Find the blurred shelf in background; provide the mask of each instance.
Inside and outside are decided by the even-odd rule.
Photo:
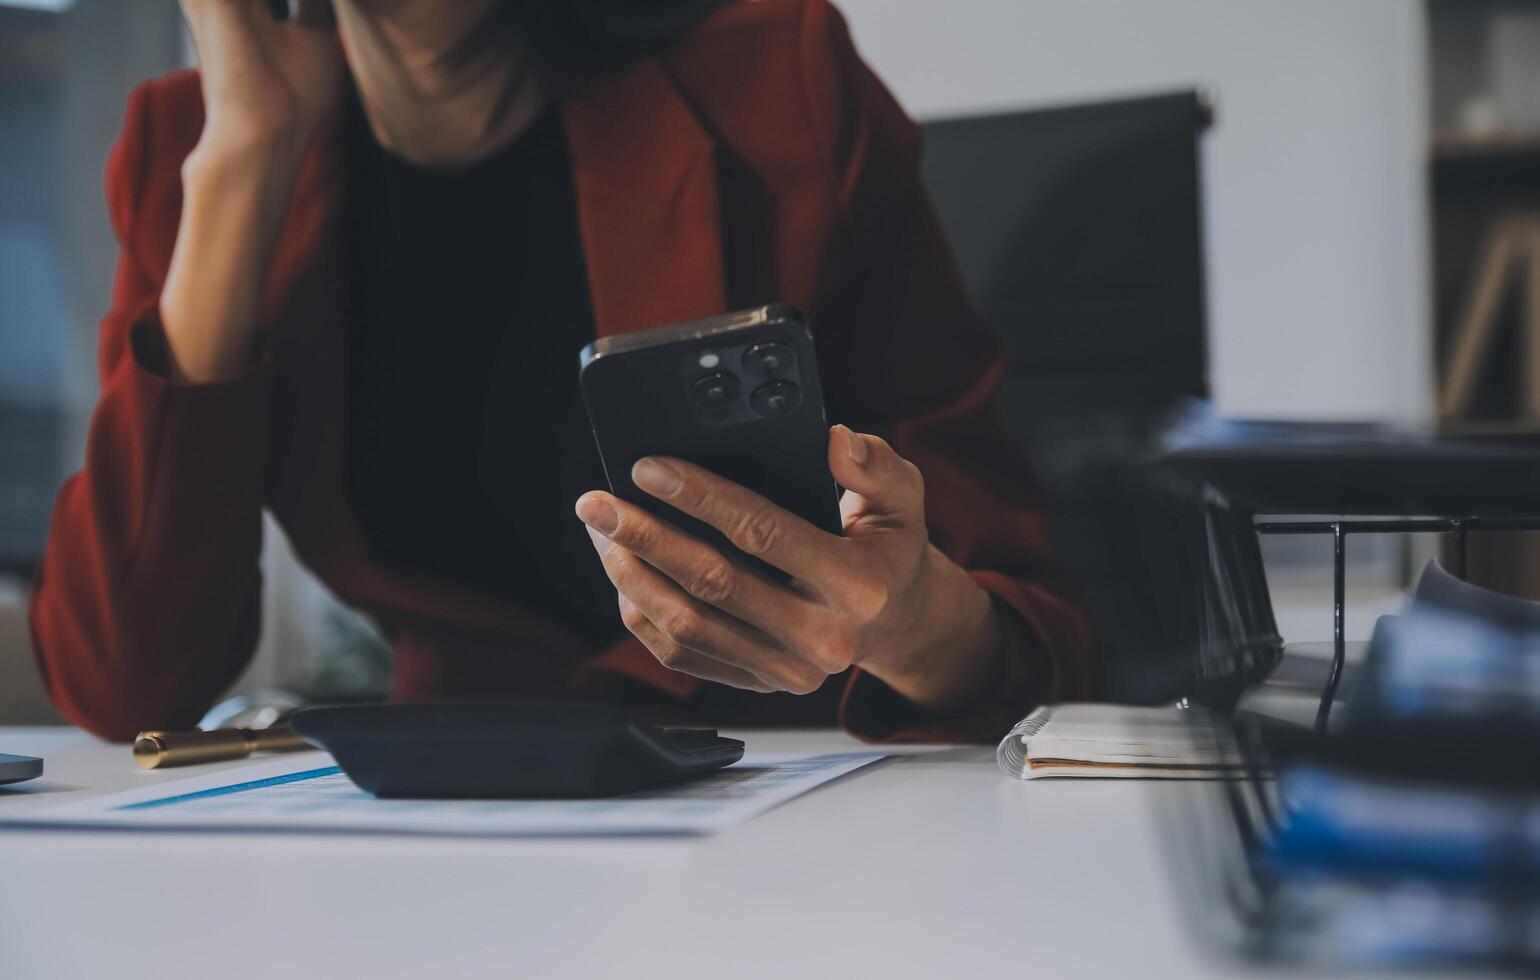
[[[1540,440],[1540,3],[1511,0],[1429,0],[1431,142],[1428,165],[1432,218],[1435,368],[1440,387],[1439,416],[1444,428],[1480,432],[1509,439]],[[1468,576],[1471,581],[1504,592],[1540,598],[1540,533],[1473,534],[1469,542]]]

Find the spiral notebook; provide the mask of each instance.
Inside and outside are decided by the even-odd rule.
[[[1169,706],[1147,707],[1083,703],[1067,703],[1040,707],[1016,725],[997,747],[997,760],[1007,776],[1025,779],[1048,777],[1145,778],[1201,779],[1230,777],[1243,771],[1227,729],[1201,708]]]

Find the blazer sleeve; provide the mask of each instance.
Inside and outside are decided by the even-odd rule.
[[[172,384],[164,372],[164,341],[157,307],[180,208],[180,164],[185,152],[169,134],[186,131],[186,120],[157,119],[158,83],[151,81],[130,95],[124,128],[113,149],[106,172],[106,196],[120,251],[109,310],[99,326],[99,399],[90,422],[83,469],[66,482],[58,497],[29,605],[33,652],[53,701],[65,718],[108,740],[126,740],[142,729],[190,727],[240,672],[256,643],[260,609],[259,557],[272,380],[265,363],[228,382],[203,385]]]
[[[829,348],[819,351],[831,378],[832,411],[857,428],[881,433],[923,472],[926,483],[926,516],[932,542],[991,592],[1020,641],[1004,682],[983,702],[948,719],[922,718],[910,704],[868,674],[854,672],[842,704],[842,720],[856,735],[887,740],[996,740],[1038,702],[1090,696],[1096,675],[1084,617],[1061,570],[1049,554],[1042,509],[1044,497],[1031,469],[997,424],[991,397],[1005,369],[996,337],[972,310],[949,246],[919,177],[919,130],[857,54],[841,16],[824,0],[811,0],[803,5],[803,51],[807,109],[825,144],[841,212],[814,320],[825,325]]]

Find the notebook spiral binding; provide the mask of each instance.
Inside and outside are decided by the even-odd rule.
[[[1002,771],[1010,778],[1020,778],[1026,770],[1027,764],[1023,739],[1039,734],[1049,721],[1052,715],[1051,707],[1045,706],[1033,711],[1025,718],[1014,726],[997,747],[997,761]]]

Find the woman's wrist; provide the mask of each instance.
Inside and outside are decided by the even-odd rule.
[[[176,380],[194,383],[219,381],[240,373],[250,365],[259,299],[271,252],[275,245],[299,163],[281,152],[237,152],[234,144],[214,139],[207,133],[183,164],[183,209],[171,265],[161,299],[162,321],[169,350],[171,373]]]
[[[915,641],[892,650],[890,656],[869,658],[861,667],[928,713],[940,715],[954,712],[980,700],[1003,675],[1009,635],[1001,613],[992,597],[966,571],[930,545],[916,591],[916,613],[909,636]]]
[[[304,155],[304,143],[279,132],[250,128],[206,128],[183,162],[181,173],[185,192],[189,193],[204,188],[219,191],[235,184],[246,186],[261,194],[285,193],[297,174]]]

